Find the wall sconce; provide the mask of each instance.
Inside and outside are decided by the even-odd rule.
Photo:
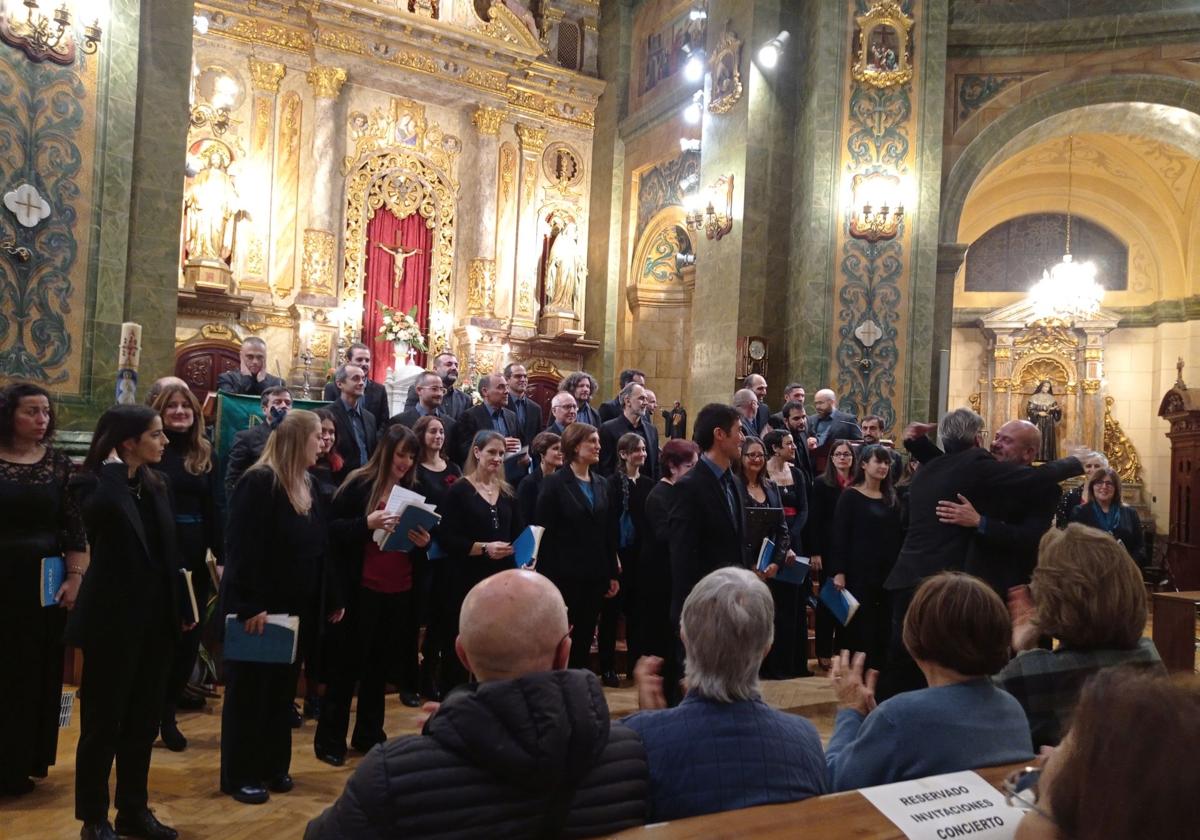
[[[773,69],[781,56],[785,45],[790,38],[790,32],[783,30],[760,48],[757,55],[759,63],[764,69]]]
[[[696,91],[692,97],[692,101],[683,109],[683,116],[686,122],[693,125],[699,123],[703,113],[704,99],[704,95],[703,91]]]
[[[685,221],[689,230],[698,231],[703,229],[707,238],[711,240],[718,240],[732,230],[733,175],[726,175],[720,177],[706,189],[698,191],[685,198]]]
[[[701,140],[697,139],[680,138],[679,143],[681,152],[685,153],[690,151],[699,152],[701,149]]]
[[[900,177],[878,172],[867,175],[856,175],[852,182],[852,213],[849,227],[851,236],[873,242],[895,238],[905,211],[900,191]]]
[[[86,54],[93,54],[97,51],[102,32],[98,17],[82,27],[82,43],[77,43],[77,36],[73,29],[74,16],[65,0],[59,0],[59,5],[50,16],[42,11],[39,0],[3,0],[0,4],[0,40],[15,48],[20,49],[34,62],[50,61],[65,66],[75,62],[77,48]],[[18,3],[26,9],[25,19],[21,20],[16,12]]]
[[[208,67],[201,73],[193,64],[193,82],[189,97],[190,107],[189,118],[191,127],[196,129],[209,126],[215,136],[222,136],[236,121],[231,118],[231,111],[240,98],[242,91],[238,81],[229,76],[221,67]]]

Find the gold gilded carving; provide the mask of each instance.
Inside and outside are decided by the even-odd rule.
[[[1083,379],[1080,384],[1085,395],[1094,395],[1100,392],[1101,385],[1101,380],[1097,379]]]
[[[992,388],[995,393],[1004,393],[1009,391],[1013,384],[1011,380],[1003,378],[994,378],[992,381]]]
[[[1086,348],[1084,352],[1084,357],[1085,361],[1100,361],[1102,358],[1102,348]]]
[[[521,48],[532,56],[541,55],[545,49],[534,32],[504,4],[498,0],[494,0],[487,12],[488,22],[480,28],[487,36]]]
[[[977,414],[982,415],[983,411],[982,406],[982,392],[976,392],[968,395],[968,406]]]
[[[214,23],[209,33],[252,43],[277,47],[287,50],[305,53],[311,49],[312,43],[309,33],[304,30],[275,24],[252,18],[236,18],[231,25],[216,25],[217,17],[210,18]],[[230,16],[222,14],[223,19],[228,22]]]
[[[547,147],[542,159],[543,172],[551,182],[551,188],[559,193],[565,198],[573,198],[577,196],[576,189],[583,182],[585,173],[582,157],[576,149],[566,143],[556,142]]]
[[[526,366],[527,372],[530,376],[545,376],[554,378],[556,381],[560,381],[564,376],[554,363],[541,357],[533,358]]]
[[[309,341],[309,349],[315,359],[325,359],[329,358],[331,350],[332,338],[332,334],[328,331],[323,330],[314,332]]]
[[[594,111],[586,108],[577,108],[569,103],[557,102],[540,94],[531,91],[509,87],[506,92],[510,107],[564,122],[593,128],[595,124]]]
[[[1015,390],[1032,394],[1042,380],[1049,380],[1055,388],[1057,394],[1074,381],[1071,372],[1060,358],[1048,356],[1040,356],[1028,360],[1022,365],[1019,372],[1013,379]]]
[[[1011,348],[998,348],[995,349],[993,356],[997,360],[1006,360],[1011,359]]]
[[[344,68],[324,65],[317,65],[308,71],[306,78],[317,98],[336,99],[339,95],[342,87],[348,77],[347,72]]]
[[[300,181],[302,104],[299,94],[293,91],[284,96],[280,114],[277,137],[273,196],[274,204],[272,232],[274,236],[271,261],[271,280],[276,296],[287,297],[295,286],[296,253]]]
[[[282,63],[266,61],[251,57],[249,61],[250,76],[254,90],[275,94],[279,93],[280,83],[285,75],[285,68]]]
[[[712,79],[711,98],[707,108],[711,113],[720,114],[728,112],[742,96],[743,87],[740,77],[740,66],[743,43],[727,24],[725,29],[710,60],[709,67]]]
[[[460,78],[468,85],[485,90],[496,92],[505,91],[507,86],[505,74],[488,71],[473,67],[468,67]]]
[[[856,17],[857,30],[855,34],[854,52],[856,59],[851,72],[855,80],[877,88],[893,87],[909,82],[913,77],[911,29],[914,20],[904,12],[897,0],[883,0],[872,7],[866,14]]]
[[[269,149],[269,144],[272,109],[272,102],[270,98],[265,96],[259,96],[254,98],[254,119],[251,139],[252,149],[255,154],[264,153]]]
[[[362,304],[366,246],[366,228],[370,219],[379,208],[399,196],[398,185],[408,179],[421,184],[423,196],[416,210],[433,232],[432,261],[430,281],[430,323],[427,345],[431,347],[450,347],[450,329],[453,323],[453,311],[451,305],[451,275],[453,259],[457,185],[445,171],[438,170],[428,161],[405,148],[393,147],[382,152],[367,156],[347,179],[347,205],[345,239],[345,265],[343,281],[343,302]]]
[[[328,295],[332,296],[334,292],[334,259],[336,244],[335,235],[324,230],[306,229],[303,238],[303,257],[301,287],[301,293]]]
[[[488,259],[471,259],[469,266],[469,274],[467,307],[469,315],[491,317],[494,311],[495,299],[495,261]]]
[[[342,174],[349,174],[356,162],[377,151],[400,147],[408,149],[426,157],[434,167],[446,173],[457,188],[457,182],[453,180],[454,170],[462,144],[456,136],[445,134],[437,123],[427,124],[424,106],[410,99],[396,97],[391,100],[390,109],[376,108],[369,114],[356,111],[349,115],[350,138],[355,147],[354,154],[345,158],[342,164]]]
[[[506,143],[501,146],[500,159],[500,177],[501,195],[504,202],[509,200],[515,179],[517,151],[510,143]]]
[[[206,340],[222,340],[241,344],[239,337],[236,334],[227,324],[207,323],[200,327],[199,332],[199,336]]]
[[[341,30],[332,29],[323,27],[320,31],[318,37],[319,43],[323,46],[345,52],[361,55],[366,54],[367,50],[362,40],[354,35]]]
[[[544,149],[546,137],[548,130],[537,128],[523,124],[517,124],[515,127],[521,146],[522,151],[541,153]]]
[[[1142,466],[1134,445],[1123,431],[1120,425],[1112,416],[1111,409],[1114,403],[1114,398],[1106,395],[1105,401],[1103,450],[1112,468],[1116,470],[1123,482],[1140,482]]]
[[[1072,357],[1080,344],[1069,323],[1061,319],[1049,318],[1031,322],[1025,331],[1014,339],[1014,347],[1037,354],[1056,353]]]
[[[263,277],[266,271],[265,260],[265,247],[261,236],[256,232],[251,234],[247,248],[246,269],[248,275],[259,278]]]
[[[478,131],[482,135],[495,136],[499,134],[500,127],[506,115],[504,110],[481,105],[472,115],[472,121]]]
[[[533,287],[531,282],[527,280],[522,280],[519,287],[518,296],[518,310],[523,314],[532,316],[534,310],[533,303]]]

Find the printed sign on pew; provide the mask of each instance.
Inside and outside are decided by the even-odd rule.
[[[967,771],[861,789],[859,792],[890,820],[911,840],[951,840],[955,838],[969,838],[973,840],[999,840],[1013,837],[1023,812],[1007,805],[1003,794],[975,772]]]

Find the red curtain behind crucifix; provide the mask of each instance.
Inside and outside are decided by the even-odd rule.
[[[377,301],[406,314],[415,305],[417,320],[424,335],[428,335],[432,231],[417,211],[400,220],[387,207],[380,207],[367,225],[365,304],[363,338],[372,348],[371,378],[382,382],[387,368],[396,366],[392,344],[378,337],[382,316]],[[417,248],[417,253],[405,258],[402,284],[397,288],[395,282],[395,257],[379,245],[395,250],[410,251]],[[414,364],[424,365],[426,354],[418,352]]]

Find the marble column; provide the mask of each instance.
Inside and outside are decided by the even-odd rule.
[[[334,270],[337,253],[335,232],[340,224],[341,212],[336,179],[342,137],[337,118],[337,101],[347,77],[347,70],[336,66],[316,65],[307,72],[307,80],[313,90],[314,104],[312,139],[312,153],[313,169],[309,195],[308,225],[304,232],[301,286],[298,302],[314,305],[334,305],[336,301]]]
[[[515,127],[520,142],[519,171],[516,279],[511,332],[514,338],[529,338],[535,336],[537,311],[536,290],[542,247],[539,221],[537,217],[537,190],[541,157],[546,141],[547,129],[518,123]]]
[[[504,110],[481,104],[472,114],[471,120],[476,129],[474,143],[468,146],[469,152],[460,166],[460,179],[469,189],[472,201],[463,203],[461,218],[463,235],[460,239],[461,252],[468,260],[467,273],[468,279],[467,316],[491,319],[496,315],[496,256],[499,143],[499,134],[506,115]]]
[[[249,66],[253,95],[251,106],[250,157],[252,179],[239,185],[239,194],[250,205],[251,221],[245,228],[249,234],[241,255],[237,283],[239,291],[258,292],[270,292],[268,252],[268,244],[271,240],[272,173],[274,154],[274,136],[276,101],[286,70],[284,64],[249,57]]]
[[[931,347],[936,357],[940,350],[950,350],[952,341],[954,288],[957,274],[963,263],[968,245],[956,243],[940,243],[938,249],[933,303]],[[956,406],[945,406],[948,395],[940,392],[940,377],[936,363],[932,368],[929,386],[931,395],[927,417],[938,418],[943,408],[952,408]]]

